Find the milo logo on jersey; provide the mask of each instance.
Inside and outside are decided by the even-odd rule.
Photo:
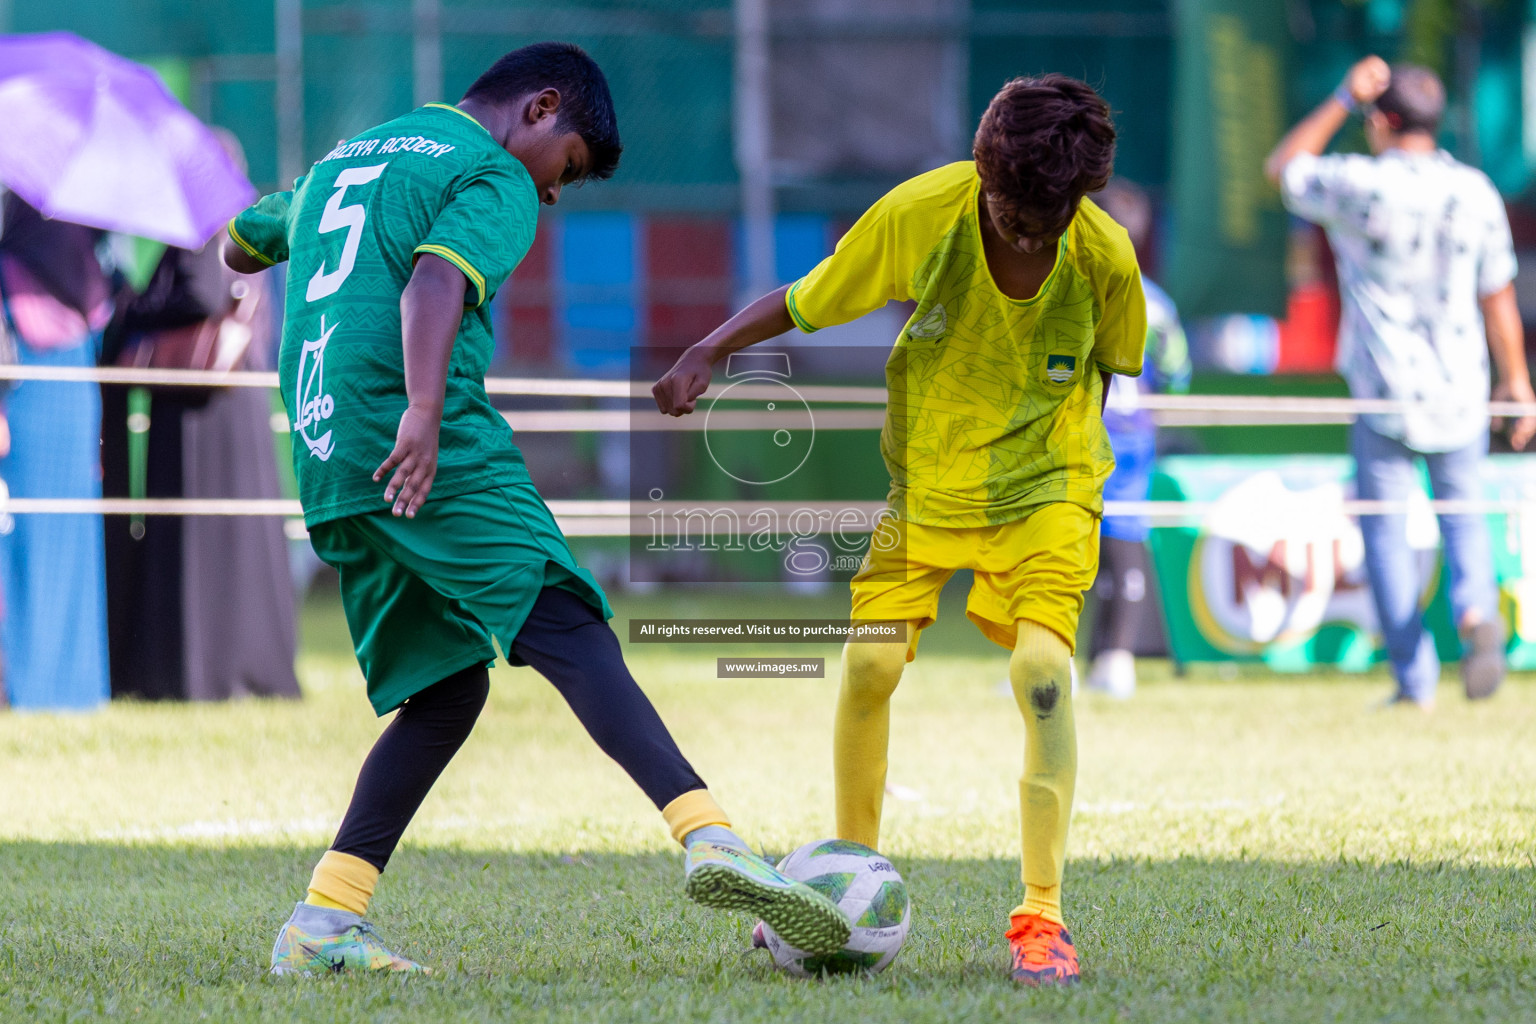
[[[926,314],[908,325],[907,332],[911,337],[929,340],[936,340],[944,336],[948,328],[948,316],[943,304],[935,303]]]
[[[335,412],[335,400],[325,391],[324,374],[324,358],[327,345],[337,325],[326,327],[325,318],[322,314],[320,337],[316,341],[303,340],[299,359],[295,392],[297,415],[293,428],[304,442],[312,456],[327,461],[336,447],[333,431],[328,429],[319,434],[320,428]]]
[[[1051,354],[1047,356],[1045,371],[1047,378],[1054,384],[1064,384],[1071,380],[1075,374],[1077,360],[1074,356],[1063,354]]]

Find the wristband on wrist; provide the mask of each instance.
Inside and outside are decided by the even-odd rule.
[[[1355,112],[1359,105],[1346,84],[1342,84],[1337,87],[1333,93],[1333,98],[1345,108],[1346,112],[1351,113]]]

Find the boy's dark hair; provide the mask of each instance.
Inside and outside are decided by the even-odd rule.
[[[1383,115],[1392,131],[1398,133],[1421,132],[1433,135],[1437,133],[1445,108],[1445,90],[1438,76],[1426,67],[1409,64],[1401,64],[1392,66],[1389,86],[1374,103],[1375,109]]]
[[[1059,234],[1070,223],[1084,194],[1102,189],[1112,175],[1116,133],[1108,105],[1088,84],[1058,73],[1014,79],[1004,85],[984,113],[975,137],[973,152],[983,189],[1014,215],[1016,228],[1031,234]]]
[[[592,157],[585,178],[602,180],[610,178],[616,169],[622,150],[612,98],[603,71],[581,47],[570,43],[542,42],[514,50],[501,57],[469,87],[463,97],[495,103],[510,102],[551,87],[561,93],[556,125],[557,130],[580,134]]]

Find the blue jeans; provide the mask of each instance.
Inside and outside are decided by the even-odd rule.
[[[109,697],[103,522],[100,514],[16,514],[11,532],[0,537],[0,585],[5,601],[0,618],[0,644],[4,650],[6,688],[13,707],[39,710],[94,709]],[[26,381],[12,389],[6,400],[12,438],[11,453],[0,462],[0,473],[15,498],[100,498],[100,391],[95,383]],[[78,346],[41,350],[18,344],[20,362],[45,366],[88,367],[94,365],[95,345],[84,341]]]
[[[1407,539],[1405,514],[1367,515],[1360,518],[1367,570],[1376,609],[1400,696],[1423,701],[1433,696],[1441,668],[1432,638],[1423,625],[1420,598],[1427,581],[1421,579]],[[1365,500],[1404,501],[1420,488],[1416,460],[1426,460],[1433,496],[1438,500],[1476,500],[1482,497],[1480,470],[1487,452],[1487,435],[1463,448],[1439,453],[1419,453],[1357,421],[1352,430],[1352,449],[1357,466],[1357,495]],[[1498,601],[1490,539],[1484,514],[1437,516],[1449,575],[1451,608],[1457,625],[1473,611],[1486,620],[1497,615]]]

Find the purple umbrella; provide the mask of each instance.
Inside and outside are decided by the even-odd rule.
[[[185,248],[198,248],[256,196],[255,190],[230,159],[213,133],[178,102],[153,72],[65,31],[44,34],[0,36],[0,163],[0,182],[49,217],[145,237]]]

